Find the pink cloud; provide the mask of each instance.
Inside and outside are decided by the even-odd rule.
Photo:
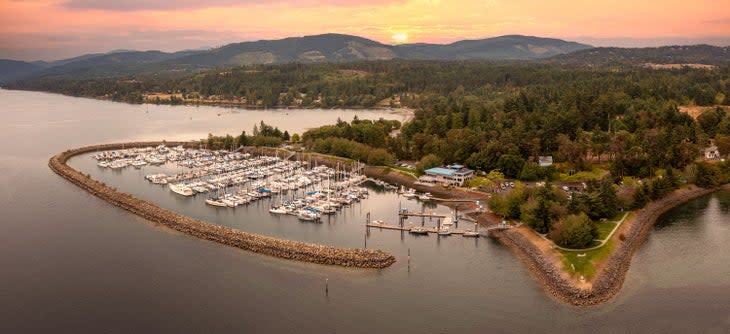
[[[89,9],[115,11],[163,10],[168,11],[173,10],[181,10],[195,8],[232,7],[240,7],[250,5],[269,5],[295,7],[328,6],[363,6],[397,4],[405,1],[381,0],[356,1],[352,0],[309,0],[287,1],[245,0],[214,0],[210,1],[188,0],[158,0],[154,1],[144,0],[118,0],[114,1],[102,0],[68,0],[63,3],[63,7],[71,9]]]

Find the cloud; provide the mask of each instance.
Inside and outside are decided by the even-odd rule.
[[[117,0],[113,1],[105,0],[68,0],[63,3],[63,7],[74,9],[89,9],[113,11],[130,11],[153,10],[172,11],[176,10],[221,7],[241,7],[249,5],[261,5],[291,7],[327,6],[348,7],[375,5],[398,4],[403,3],[405,0],[365,0],[361,1],[355,0],[313,0],[283,1],[275,2],[263,0],[211,0],[207,1],[195,0],[158,0],[154,1],[146,0]]]
[[[71,34],[57,33],[0,33],[0,59],[35,60],[55,60],[72,57],[88,53],[97,53],[120,49],[175,51],[186,49],[196,49],[206,46],[218,46],[253,39],[250,35],[229,31],[193,30],[132,30],[121,32],[110,32],[100,31],[92,33],[75,33]]]
[[[725,25],[730,24],[730,17],[724,17],[726,18],[715,19],[703,21],[706,23],[710,24],[714,24]]]

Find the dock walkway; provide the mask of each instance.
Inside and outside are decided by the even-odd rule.
[[[372,221],[366,224],[367,227],[378,228],[382,229],[404,231],[408,232],[415,227],[422,227],[429,233],[438,233],[438,227],[428,227],[417,224],[411,222],[402,224],[404,225],[385,223],[387,222],[376,221]],[[513,227],[512,225],[504,224],[499,224],[497,225],[488,227],[480,229],[480,236],[486,236],[490,231],[503,230],[508,229]],[[449,228],[451,234],[463,234],[468,231],[472,231],[470,229],[456,228]]]
[[[415,212],[404,210],[400,210],[398,214],[400,218],[401,216],[402,218],[413,217],[417,217],[438,218],[445,218],[448,216],[444,214],[438,214],[430,211],[428,212]]]
[[[372,227],[377,228],[393,230],[408,231],[415,227],[421,227],[421,225],[413,223],[404,223],[403,225],[393,224],[382,222],[373,221],[367,224],[368,227]],[[449,228],[450,234],[465,234],[463,233],[470,230],[459,228]],[[438,233],[438,227],[426,227],[422,227],[429,233]]]

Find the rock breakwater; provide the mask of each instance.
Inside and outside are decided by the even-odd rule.
[[[599,304],[608,301],[620,291],[630,265],[634,253],[646,239],[653,225],[660,216],[676,206],[698,197],[708,194],[718,189],[705,189],[692,186],[691,188],[681,189],[660,200],[651,203],[639,211],[616,238],[615,248],[611,255],[594,280],[590,289],[583,289],[579,287],[571,280],[566,278],[562,268],[558,268],[548,259],[546,254],[523,235],[515,231],[508,230],[493,232],[494,236],[513,251],[527,266],[538,280],[553,297],[576,306],[587,306]]]
[[[395,262],[395,257],[380,250],[343,248],[279,239],[246,232],[194,219],[162,208],[152,203],[118,191],[92,179],[67,165],[68,159],[77,155],[95,151],[152,146],[163,144],[175,146],[179,145],[197,147],[198,142],[137,142],[133,143],[105,144],[89,146],[68,150],[50,158],[48,165],[56,173],[76,185],[94,195],[116,206],[148,220],[189,235],[203,239],[261,254],[287,259],[320,264],[362,268],[386,268]]]

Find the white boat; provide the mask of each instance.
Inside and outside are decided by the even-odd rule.
[[[325,205],[316,206],[315,208],[321,213],[326,214],[334,214],[336,213],[336,209],[335,208],[325,204]]]
[[[319,221],[320,217],[319,215],[313,212],[306,210],[303,209],[298,212],[297,217],[299,220],[306,221]]]
[[[425,193],[421,195],[418,198],[423,201],[428,201],[432,199],[432,195],[429,193]]]
[[[174,184],[170,183],[169,186],[170,190],[178,194],[185,196],[190,196],[194,195],[194,193],[192,189],[187,186],[183,184]]]
[[[417,195],[413,189],[411,189],[401,194],[406,198],[413,198],[417,196]]]
[[[270,209],[269,210],[270,213],[277,214],[286,214],[288,213],[284,206],[276,206],[278,207],[273,207]]]
[[[478,227],[477,223],[474,223],[474,230],[472,231],[465,231],[463,234],[464,237],[479,237],[480,235],[477,231],[477,227]]]
[[[443,227],[439,229],[437,233],[439,234],[437,235],[451,235],[451,230],[447,227]]]
[[[205,203],[212,206],[221,207],[227,207],[227,205],[218,198],[216,197],[214,198],[210,198],[206,199]]]
[[[464,237],[478,237],[480,236],[478,232],[476,231],[465,231],[463,234]]]
[[[204,193],[209,191],[207,187],[200,186],[196,186],[192,188],[195,192],[200,193]]]
[[[428,229],[424,228],[426,227],[417,226],[412,228],[409,231],[409,233],[413,234],[422,235],[428,235]]]
[[[446,217],[445,217],[441,225],[450,226],[454,224],[452,217],[448,216]]]

